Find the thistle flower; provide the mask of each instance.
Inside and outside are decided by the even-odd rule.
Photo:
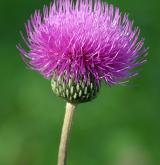
[[[92,95],[95,96],[99,89],[99,83],[103,80],[109,85],[118,84],[130,79],[135,74],[131,70],[145,62],[145,57],[147,49],[143,48],[144,39],[139,40],[140,31],[137,27],[133,29],[133,21],[129,21],[127,13],[123,17],[118,8],[114,9],[112,5],[100,2],[99,0],[94,3],[90,0],[77,0],[76,4],[71,0],[60,0],[51,3],[50,7],[45,6],[42,15],[40,11],[36,11],[26,25],[27,39],[23,38],[30,50],[26,51],[18,44],[18,47],[25,61],[29,66],[32,69],[42,74],[45,78],[50,79],[54,76],[52,83],[54,89],[57,89],[57,94],[65,98],[70,95],[63,91],[63,86],[60,90],[56,85],[57,81],[53,81],[62,78],[64,82],[60,85],[65,86],[72,79],[73,84],[79,83],[82,79],[86,87],[87,81],[93,80],[96,88]]]
[[[89,101],[96,97],[99,90],[101,81],[103,80],[110,86],[123,83],[124,81],[128,81],[131,77],[138,74],[132,71],[136,67],[144,63],[147,52],[147,49],[143,48],[144,43],[144,39],[139,39],[140,32],[139,28],[133,28],[133,21],[130,21],[127,14],[122,15],[119,9],[98,0],[94,2],[91,0],[79,0],[75,3],[71,0],[60,0],[58,1],[53,1],[49,7],[45,6],[42,13],[38,10],[30,19],[26,25],[27,37],[22,36],[29,49],[24,51],[20,44],[17,47],[21,53],[24,60],[30,68],[38,72],[48,79],[51,79],[53,91],[59,96],[62,97],[71,103],[79,103]]]

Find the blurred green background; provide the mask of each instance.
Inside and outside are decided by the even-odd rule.
[[[148,62],[140,70],[140,76],[135,79],[126,87],[120,86],[109,88],[103,85],[100,93],[97,99],[92,102],[78,106],[75,116],[70,145],[69,148],[68,165],[160,165],[160,22],[160,9],[159,11],[160,1],[156,0],[149,1],[143,0],[126,0],[108,1],[108,2],[120,7],[121,11],[130,13],[130,18],[135,20],[135,25],[141,27],[142,35],[146,40],[145,45],[150,47]],[[12,1],[0,0],[0,76],[0,135],[0,165],[56,165],[58,147],[61,129],[64,113],[65,102],[59,98],[55,97],[51,90],[50,82],[46,80],[40,75],[26,68],[20,57],[19,53],[16,49],[16,45],[21,39],[19,31],[24,29],[24,23],[35,9],[42,9],[43,4],[49,4],[49,0],[16,0]]]

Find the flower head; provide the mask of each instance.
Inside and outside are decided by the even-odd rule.
[[[19,44],[18,47],[24,59],[31,68],[41,73],[45,77],[49,79],[56,75],[56,77],[63,77],[66,82],[73,78],[75,82],[79,82],[82,78],[86,83],[88,78],[93,77],[96,83],[99,84],[103,79],[108,85],[118,84],[129,79],[133,74],[132,69],[142,64],[145,60],[145,56],[148,50],[144,48],[143,49],[144,39],[139,39],[140,32],[139,28],[133,28],[133,21],[128,20],[128,15],[121,16],[119,9],[98,0],[93,3],[92,0],[79,0],[74,4],[73,0],[60,0],[58,1],[53,1],[49,7],[44,7],[43,14],[39,11],[36,11],[26,25],[27,39],[23,37],[29,48],[29,51],[24,50]]]

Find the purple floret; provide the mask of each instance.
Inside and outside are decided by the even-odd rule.
[[[108,5],[107,3],[103,3],[98,0],[94,3],[90,0],[77,0],[76,4],[74,4],[73,0],[59,0],[51,3],[50,7],[44,7],[43,14],[39,11],[36,11],[26,25],[27,39],[21,35],[29,48],[26,52],[19,43],[18,47],[24,60],[32,69],[41,73],[44,77],[48,79],[52,78],[53,73],[59,76],[65,75],[67,80],[68,79],[73,76],[77,81],[81,78],[87,79],[88,75],[91,74],[99,84],[100,80],[105,80],[108,85],[118,84],[130,79],[136,73],[131,70],[140,65],[146,61],[145,58],[147,53],[147,49],[143,48],[144,40],[139,38],[140,30],[137,28],[133,28],[133,22],[129,20],[127,15],[122,16],[118,8],[114,9],[112,5]]]

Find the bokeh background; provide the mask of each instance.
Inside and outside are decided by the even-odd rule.
[[[110,88],[103,85],[100,93],[97,99],[92,102],[80,105],[76,111],[69,150],[68,165],[160,165],[160,22],[160,9],[159,11],[160,1],[156,0],[149,1],[143,0],[122,0],[114,1],[108,0],[108,2],[120,7],[121,11],[130,13],[130,18],[135,20],[135,26],[139,26],[146,40],[145,45],[150,47],[148,58],[148,63],[143,66],[140,70],[140,76],[133,80],[126,86],[119,86]],[[24,23],[35,9],[42,9],[44,4],[49,4],[49,0],[16,0],[12,1],[0,0],[0,165],[56,165],[58,147],[61,129],[64,113],[65,102],[59,98],[55,97],[51,90],[50,83],[38,74],[26,68],[20,57],[19,53],[16,49],[16,45],[21,39],[19,31],[24,29]]]

